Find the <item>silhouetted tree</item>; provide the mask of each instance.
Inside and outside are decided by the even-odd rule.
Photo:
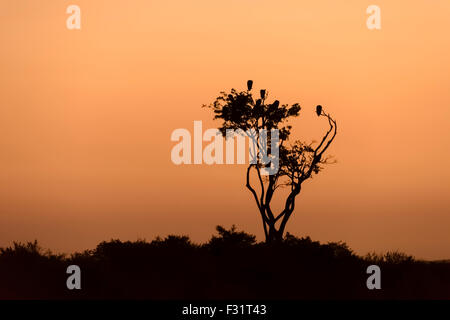
[[[301,108],[299,104],[281,105],[277,99],[270,104],[267,100],[268,95],[266,90],[260,90],[260,99],[254,99],[252,93],[253,81],[249,80],[246,85],[248,90],[239,92],[233,88],[230,93],[222,92],[212,104],[205,106],[212,109],[215,115],[213,119],[220,119],[222,123],[219,129],[226,138],[229,130],[236,130],[240,129],[247,133],[251,131],[255,134],[247,134],[256,144],[259,150],[267,150],[267,154],[271,152],[270,134],[264,140],[259,132],[270,132],[274,129],[278,129],[279,137],[277,143],[279,151],[279,165],[277,173],[266,176],[261,174],[261,169],[268,166],[263,156],[255,157],[248,167],[246,174],[246,186],[252,194],[255,200],[262,219],[265,234],[266,242],[278,241],[282,240],[286,225],[294,210],[296,197],[301,191],[302,183],[321,171],[324,164],[328,164],[331,157],[324,157],[325,152],[333,141],[337,132],[337,123],[319,104],[316,108],[316,112],[319,117],[323,117],[328,121],[329,128],[322,138],[319,144],[307,143],[297,140],[286,146],[291,133],[291,126],[287,124],[288,120],[299,115]],[[275,190],[280,187],[290,187],[290,192],[285,201],[284,208],[277,214],[272,211],[271,204]],[[260,186],[259,195],[250,182],[250,174],[253,168],[256,173]]]

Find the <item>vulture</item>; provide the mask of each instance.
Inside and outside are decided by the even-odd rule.
[[[252,90],[253,81],[252,80],[248,80],[247,83],[247,85],[248,91]]]
[[[279,106],[279,101],[277,100],[275,101],[274,101],[273,105],[276,110]]]
[[[316,108],[316,112],[318,116],[320,116],[322,112],[322,106],[321,105],[317,105]]]
[[[260,91],[261,99],[265,99],[266,92],[267,91],[263,89],[261,90]]]

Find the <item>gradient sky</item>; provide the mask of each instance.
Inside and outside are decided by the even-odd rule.
[[[253,79],[255,88],[267,88],[271,98],[287,103],[299,102],[303,108],[299,119],[294,121],[293,137],[305,140],[319,139],[327,126],[314,115],[314,105],[321,104],[336,117],[339,125],[338,136],[329,151],[339,161],[305,184],[286,231],[325,242],[344,240],[359,254],[375,251],[399,250],[426,259],[450,258],[450,4],[449,0],[305,1],[233,0],[223,1],[71,0],[0,0],[0,246],[10,245],[14,241],[39,240],[43,246],[62,253],[92,248],[100,241],[118,237],[123,240],[152,239],[157,235],[188,234],[195,241],[207,241],[218,224],[229,226],[233,223],[262,240],[263,232],[256,206],[244,184],[245,165],[175,166],[170,158],[172,130],[184,127],[193,132],[193,120],[202,120],[204,129],[216,127],[209,110],[200,108],[202,104],[212,102],[221,90],[244,89],[247,79]],[[370,31],[366,26],[366,9],[371,3],[381,7],[382,29]],[[82,30],[68,30],[66,9],[72,3],[81,7]]]

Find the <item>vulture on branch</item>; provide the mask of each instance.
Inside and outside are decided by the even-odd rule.
[[[264,101],[266,94],[266,90],[262,89],[263,90],[260,90],[261,99],[263,99]]]
[[[322,112],[322,106],[321,105],[317,105],[316,108],[316,112],[318,116],[320,116]]]
[[[273,105],[276,110],[279,106],[279,101],[277,100],[275,101],[274,101]]]
[[[252,80],[248,80],[247,83],[247,85],[248,91],[252,90],[253,81]]]

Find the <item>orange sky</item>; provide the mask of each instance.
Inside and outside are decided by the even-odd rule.
[[[175,166],[170,159],[172,130],[179,128],[193,129],[193,120],[202,120],[204,129],[215,127],[210,111],[200,108],[202,104],[211,102],[220,90],[245,89],[246,80],[253,79],[255,88],[267,88],[272,97],[284,103],[299,102],[303,108],[300,118],[294,122],[293,136],[306,140],[317,139],[327,126],[314,115],[315,104],[322,104],[338,121],[339,133],[330,151],[339,161],[314,179],[305,183],[287,231],[300,236],[307,235],[324,242],[344,240],[361,255],[371,251],[401,250],[421,258],[437,259],[450,257],[450,133],[450,4],[448,0],[421,1],[353,0],[294,1],[244,0],[214,1],[81,0],[63,1],[1,0],[0,9],[0,246],[10,245],[13,240],[39,240],[43,246],[62,252],[92,248],[100,241],[115,238],[132,240],[170,234],[189,234],[194,241],[207,241],[218,223],[229,227],[232,223],[262,239],[263,233],[256,206],[244,184],[245,165]],[[369,31],[366,26],[366,8],[372,3],[381,7],[382,30]],[[67,30],[65,9],[72,3],[81,7],[82,30]]]

